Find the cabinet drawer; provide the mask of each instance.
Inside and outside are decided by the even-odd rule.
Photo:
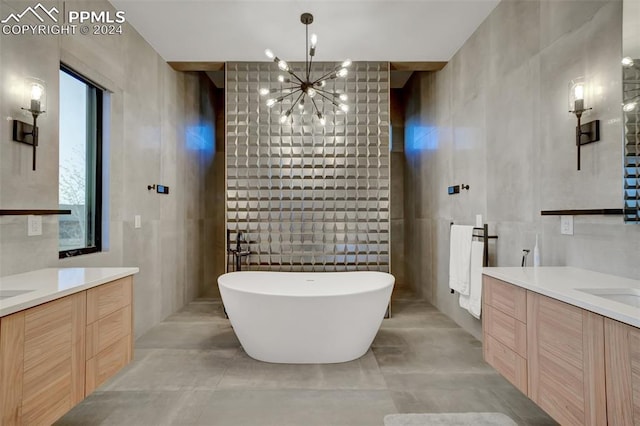
[[[526,290],[511,284],[506,283],[491,277],[484,275],[483,279],[484,299],[485,303],[510,316],[526,324],[526,310],[527,306],[526,297]]]
[[[495,339],[509,348],[525,359],[527,358],[527,344],[526,339],[527,337],[526,324],[486,304],[483,317],[485,331]]]
[[[121,338],[132,334],[132,325],[131,306],[129,305],[92,323],[87,326],[86,335],[86,360],[91,358],[111,345],[117,342]]]
[[[132,299],[132,277],[127,277],[87,290],[87,324],[90,324],[128,305],[131,305]]]
[[[130,362],[132,357],[131,342],[131,336],[124,336],[115,343],[108,347],[86,362],[86,372],[85,395],[88,395],[108,379],[118,372],[122,368]]]
[[[527,377],[527,360],[521,357],[515,352],[499,342],[490,335],[485,334],[485,349],[484,353],[485,357],[485,361],[493,367],[522,392],[526,395],[528,386]]]

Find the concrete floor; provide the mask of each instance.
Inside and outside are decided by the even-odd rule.
[[[408,300],[394,300],[393,318],[385,320],[370,351],[360,359],[348,363],[323,365],[289,365],[264,363],[253,360],[244,353],[228,322],[223,316],[220,302],[200,300],[192,303],[154,328],[137,340],[134,362],[58,421],[55,425],[255,425],[336,426],[343,425],[366,426],[382,425],[384,416],[391,413],[454,412],[503,412],[522,425],[556,425],[534,404],[482,361],[481,343],[428,303]]]

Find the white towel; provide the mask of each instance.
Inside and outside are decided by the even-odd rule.
[[[472,241],[470,272],[470,282],[469,295],[460,295],[459,299],[459,303],[462,308],[468,310],[469,313],[479,320],[481,313],[482,279],[482,271],[484,256],[484,243],[479,241]]]
[[[470,262],[471,258],[471,247],[473,230],[473,226],[451,225],[450,246],[449,287],[453,290],[458,291],[460,294],[469,295]]]

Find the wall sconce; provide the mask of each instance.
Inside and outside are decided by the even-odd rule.
[[[572,113],[577,117],[576,137],[577,155],[577,170],[581,170],[581,146],[591,143],[599,141],[600,137],[599,120],[595,120],[585,124],[581,124],[581,118],[584,112],[592,109],[592,107],[588,107],[587,85],[583,76],[573,80],[569,84],[569,103],[572,110],[568,111]]]
[[[46,87],[44,81],[34,78],[26,78],[24,82],[23,95],[23,101],[21,107],[24,111],[30,113],[33,119],[33,124],[29,124],[18,120],[13,120],[13,140],[19,142],[30,145],[33,147],[32,169],[36,171],[36,148],[38,145],[38,136],[37,119],[39,115],[45,113],[46,101]]]

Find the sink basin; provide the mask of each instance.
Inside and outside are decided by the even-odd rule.
[[[13,297],[33,291],[34,290],[0,290],[0,300],[8,298]]]
[[[579,291],[586,293],[631,306],[640,308],[640,289],[632,288],[623,288],[619,289],[576,289]]]

